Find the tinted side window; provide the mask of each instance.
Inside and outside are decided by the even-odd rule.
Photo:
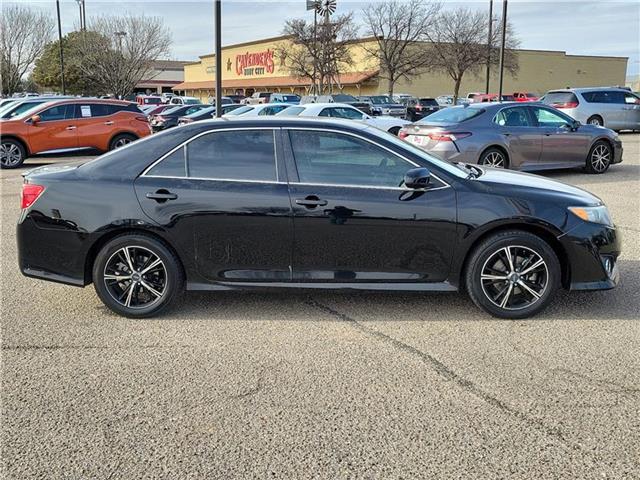
[[[52,107],[41,112],[39,114],[41,118],[41,121],[52,121],[69,119],[73,118],[74,112],[74,105],[60,105]]]
[[[96,117],[107,116],[113,113],[113,106],[106,104],[91,104],[91,116]]]
[[[528,127],[532,126],[525,108],[514,107],[501,110],[494,119],[494,123],[502,126],[513,127]]]
[[[189,176],[203,178],[243,180],[276,181],[274,137],[274,132],[270,130],[231,131],[215,132],[198,137],[189,143],[187,147]]]
[[[146,175],[177,177],[186,177],[185,149],[182,147],[177,150],[168,156],[152,168]]]
[[[299,176],[301,182],[340,185],[371,186],[399,187],[407,171],[414,166],[395,155],[362,139],[334,132],[300,131],[291,130],[290,134],[291,142]]]
[[[357,110],[350,108],[340,107],[336,107],[338,108],[333,109],[332,116],[338,118],[352,119],[361,120],[364,116]]]

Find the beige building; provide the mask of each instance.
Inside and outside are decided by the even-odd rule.
[[[520,70],[516,76],[505,75],[504,92],[524,91],[542,94],[551,89],[568,87],[624,85],[627,66],[628,57],[579,56],[560,51],[517,50]],[[293,77],[276,53],[280,48],[290,43],[290,37],[282,36],[222,47],[222,76],[223,94],[241,93],[248,96],[255,91],[288,92],[304,94],[310,90],[310,80]],[[334,91],[358,95],[382,94],[388,91],[387,81],[379,77],[380,66],[376,59],[366,54],[362,45],[375,42],[370,37],[352,42],[352,62],[350,68],[341,74],[334,87]],[[184,65],[184,81],[174,86],[173,91],[205,100],[215,93],[215,54],[202,55],[199,61]],[[396,84],[394,92],[433,97],[453,93],[453,80],[445,74],[427,72],[409,82],[401,81]],[[468,92],[484,92],[485,78],[467,74],[462,82],[460,95],[465,97]],[[493,71],[490,90],[494,93],[498,88],[497,71]]]
[[[168,92],[172,92],[172,88],[184,81],[184,66],[189,62],[166,60],[157,60],[152,63],[150,70],[145,75],[144,79],[139,82],[136,86],[134,93],[147,94]]]

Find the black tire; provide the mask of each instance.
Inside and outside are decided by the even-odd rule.
[[[136,140],[138,138],[132,134],[124,134],[119,134],[114,137],[111,141],[109,145],[109,150],[113,150],[121,147]]]
[[[184,275],[179,259],[163,242],[144,234],[123,234],[107,242],[97,254],[93,267],[92,276],[95,290],[104,304],[117,314],[131,318],[145,318],[154,316],[166,309],[183,293]],[[143,275],[144,270],[153,264],[158,259],[160,264]],[[129,261],[126,257],[128,253],[134,274],[130,275]],[[117,276],[123,280],[112,279]]]
[[[592,147],[589,152],[586,162],[585,170],[591,174],[602,174],[606,172],[610,166],[614,155],[613,149],[609,143],[603,140],[598,140]]]
[[[587,124],[592,125],[600,126],[604,126],[604,122],[601,116],[597,115],[593,115],[587,119]]]
[[[27,156],[26,150],[22,143],[13,139],[8,138],[0,140],[0,168],[5,169],[14,169],[20,167],[24,162]]]
[[[518,319],[530,317],[542,311],[549,304],[561,283],[561,271],[558,259],[552,248],[538,236],[524,231],[514,230],[497,233],[489,237],[476,247],[467,261],[464,280],[467,291],[473,302],[479,307],[491,315],[499,318]],[[511,269],[507,263],[506,251],[510,252],[515,273],[508,273]],[[526,271],[540,260],[544,263],[530,272]],[[486,275],[506,278],[506,280],[486,278]],[[531,293],[532,289],[538,296]]]
[[[400,127],[393,127],[389,129],[388,132],[396,136],[397,136],[400,130]]]
[[[496,168],[500,168],[509,169],[509,161],[508,157],[504,151],[500,149],[495,147],[491,147],[484,151],[479,159],[478,164]]]

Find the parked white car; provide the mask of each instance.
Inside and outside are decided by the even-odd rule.
[[[182,96],[174,96],[169,100],[169,104],[174,105],[187,105],[198,104],[202,103],[200,100],[194,97]]]
[[[412,123],[406,120],[389,116],[377,116],[373,117],[347,104],[335,103],[312,103],[310,104],[290,106],[276,115],[281,116],[320,117],[325,117],[345,119],[359,121],[396,135],[403,126]]]
[[[281,103],[268,103],[262,104],[246,105],[238,108],[222,116],[226,118],[231,118],[241,116],[272,116],[286,109],[291,104]]]

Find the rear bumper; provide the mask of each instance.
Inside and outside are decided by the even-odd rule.
[[[572,290],[604,290],[616,287],[620,282],[620,274],[618,268],[617,261],[621,251],[621,241],[619,231],[612,227],[585,222],[558,238],[566,252],[569,268],[568,276],[565,280],[565,286]]]

